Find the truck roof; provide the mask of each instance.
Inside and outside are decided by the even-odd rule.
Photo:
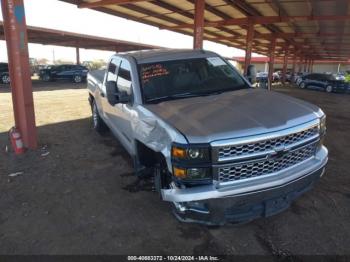
[[[151,50],[147,50],[137,51],[133,52],[121,53],[121,55],[130,56],[136,59],[137,63],[139,64],[157,62],[164,61],[181,59],[196,58],[200,58],[214,56],[219,56],[215,53],[210,51],[201,50],[183,49],[153,49]]]

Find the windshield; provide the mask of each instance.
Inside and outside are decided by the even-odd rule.
[[[143,96],[146,103],[155,103],[166,100],[179,99],[189,97],[214,94],[242,89],[250,87],[237,72],[220,57],[210,57],[208,58],[201,58],[169,61],[146,64],[139,65],[140,78]]]

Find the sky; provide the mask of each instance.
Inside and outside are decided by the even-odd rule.
[[[124,40],[172,48],[192,48],[192,37],[166,30],[161,30],[155,27],[136,22],[99,12],[87,9],[79,9],[74,5],[55,0],[24,0],[26,15],[27,25],[42,27],[109,38]],[[29,44],[29,53],[31,58],[45,58],[52,61],[54,55],[56,60],[61,59],[67,61],[75,61],[75,49],[67,47],[47,46],[36,44]],[[204,41],[204,49],[214,51],[225,57],[244,56],[245,52],[241,50],[212,42]],[[114,52],[81,49],[81,61],[87,61],[97,59],[102,59],[107,60]],[[6,45],[4,41],[0,41],[0,61],[7,61]],[[2,20],[2,12],[0,12],[0,20]]]

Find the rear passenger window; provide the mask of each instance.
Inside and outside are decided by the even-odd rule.
[[[124,91],[128,94],[130,95],[132,94],[131,87],[131,82],[132,84],[131,77],[131,69],[130,64],[127,60],[123,59],[119,70],[117,82],[117,86],[119,91]]]

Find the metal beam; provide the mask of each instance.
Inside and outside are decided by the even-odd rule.
[[[123,5],[138,2],[142,2],[151,1],[153,0],[99,0],[101,1],[93,2],[85,2],[78,5],[78,8],[92,8],[101,7],[109,5]]]
[[[194,23],[194,27],[193,38],[194,36],[193,47],[195,49],[202,49],[203,47],[203,37],[204,27],[203,29],[204,21],[205,1],[206,0],[195,0],[195,6]]]
[[[28,45],[26,21],[23,0],[2,0],[1,2],[2,12],[4,20],[4,28],[7,47],[11,85],[15,123],[21,134],[23,139],[24,146],[30,149],[37,149],[37,132],[35,122],[35,118],[31,78],[29,60]]]
[[[315,21],[324,21],[328,20],[333,21],[343,21],[350,20],[350,16],[249,16],[251,17],[240,18],[236,18],[228,19],[217,21],[209,22],[205,22],[203,26],[206,27],[232,26],[233,25],[241,26],[250,24],[251,23],[259,25],[266,25],[278,23],[298,22]],[[186,23],[184,24],[179,24],[175,26],[165,26],[161,28],[165,29],[176,29],[193,28],[195,25]]]
[[[79,65],[80,65],[80,48],[78,47],[76,47],[76,64]]]

